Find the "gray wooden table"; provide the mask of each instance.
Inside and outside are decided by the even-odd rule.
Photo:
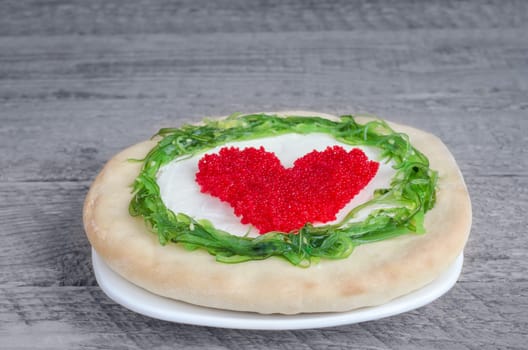
[[[528,345],[528,218],[528,3],[523,1],[337,2],[266,1],[255,5],[241,0],[219,3],[204,1],[161,2],[139,1],[10,1],[0,3],[0,282],[0,349],[167,349],[178,348],[239,349],[329,349],[352,348],[387,349],[527,349]],[[136,314],[111,301],[97,286],[91,264],[90,247],[83,230],[81,217],[82,203],[90,183],[105,161],[120,149],[147,138],[160,128],[199,120],[202,116],[292,108],[334,113],[370,113],[433,132],[445,142],[457,158],[472,196],[474,221],[460,281],[446,296],[420,309],[381,320],[324,329],[293,331],[244,331],[175,324]]]

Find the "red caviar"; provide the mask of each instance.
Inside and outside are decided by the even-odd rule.
[[[274,153],[265,151],[264,147],[240,149],[232,147],[224,147],[216,154],[205,155],[198,163],[199,170],[196,174],[196,180],[203,193],[207,193],[231,205],[243,224],[250,224],[257,228],[261,234],[273,231],[291,232],[300,228],[307,223],[325,223],[336,219],[336,214],[358,193],[370,182],[377,172],[380,163],[368,160],[364,152],[357,148],[347,151],[339,146],[332,146],[321,152],[315,150],[296,160],[292,168],[285,168]]]

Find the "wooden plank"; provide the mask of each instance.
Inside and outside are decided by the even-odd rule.
[[[180,96],[184,90],[191,98],[197,94],[205,100],[223,86],[224,92],[256,81],[254,94],[272,93],[268,86],[275,81],[275,98],[288,91],[299,96],[317,91],[322,98],[331,95],[339,101],[344,97],[359,96],[399,95],[408,99],[425,97],[438,99],[470,94],[504,94],[527,89],[526,80],[514,72],[526,72],[526,55],[528,44],[524,29],[484,30],[447,30],[415,30],[412,37],[403,32],[346,32],[314,33],[308,36],[303,33],[284,33],[279,36],[269,33],[248,34],[244,33],[182,36],[165,34],[103,37],[87,37],[65,36],[20,40],[15,37],[0,37],[0,79],[4,80],[0,95],[3,99],[86,99],[167,98]],[[282,87],[276,80],[291,82]],[[223,98],[237,97],[224,93]],[[464,79],[460,79],[460,71],[464,70]],[[32,84],[24,84],[24,80],[30,80]],[[171,90],[165,85],[172,82]]]
[[[429,305],[414,311],[373,322],[315,330],[283,331],[255,331],[220,329],[172,323],[149,318],[130,311],[112,302],[96,287],[20,287],[15,290],[0,288],[0,298],[3,302],[0,311],[0,337],[8,349],[44,349],[59,348],[100,349],[112,344],[124,349],[164,348],[169,345],[185,348],[242,349],[299,349],[344,348],[360,344],[369,349],[421,349],[425,348],[446,349],[458,349],[497,348],[522,349],[528,323],[526,299],[521,295],[528,286],[527,281],[516,284],[513,288],[503,283],[460,282],[446,295]],[[518,306],[506,308],[494,302],[496,295],[502,295]]]
[[[59,183],[55,182],[45,183],[34,182],[11,184],[0,183],[0,232],[3,242],[0,248],[0,285],[13,287],[26,285],[41,286],[80,285],[95,285],[90,255],[90,245],[85,236],[82,224],[82,204],[88,188],[88,183],[69,182]]]
[[[519,29],[508,29],[503,31],[421,30],[410,38],[404,32],[316,33],[308,37],[302,33],[284,33],[278,40],[275,34],[261,33],[255,39],[250,33],[197,35],[191,40],[184,36],[152,35],[147,41],[144,36],[90,37],[45,37],[21,42],[12,37],[0,37],[0,45],[5,49],[0,52],[0,121],[0,159],[4,165],[0,170],[0,181],[89,180],[108,158],[120,149],[152,135],[158,128],[198,120],[203,115],[228,114],[232,112],[302,108],[339,113],[367,112],[429,130],[440,136],[460,159],[464,173],[468,168],[478,174],[524,174],[527,167],[526,147],[519,147],[518,162],[509,161],[510,150],[517,141],[526,143],[528,122],[526,115],[528,37]],[[26,140],[35,145],[29,153]],[[499,118],[502,128],[495,128]],[[458,79],[462,70],[465,79]]]
[[[39,4],[28,1],[4,1],[0,19],[0,34],[12,36],[25,35],[56,35],[73,33],[79,35],[104,35],[165,32],[170,33],[256,32],[323,31],[346,30],[397,30],[427,28],[498,28],[527,26],[528,12],[525,1],[492,1],[480,2],[436,1],[417,3],[409,0],[394,2],[354,1],[324,2],[269,1],[264,4],[258,2],[248,3],[241,0],[225,2],[216,2],[189,0],[176,3],[166,0],[153,3],[142,1],[109,1],[99,0],[88,3],[81,0],[64,2],[60,1],[50,1]]]
[[[111,156],[130,145],[149,138],[161,127],[179,126],[186,122],[197,121],[201,118],[192,111],[192,106],[186,105],[187,115],[183,108],[173,107],[185,117],[173,117],[173,112],[153,117],[145,117],[152,112],[151,107],[136,108],[136,103],[129,101],[113,106],[109,103],[72,102],[67,104],[76,111],[65,110],[65,103],[54,104],[58,108],[54,110],[43,109],[25,112],[26,118],[0,125],[0,177],[0,181],[91,181]],[[527,175],[528,163],[527,147],[520,146],[527,143],[528,119],[518,112],[503,111],[499,117],[496,112],[465,113],[459,120],[459,113],[431,112],[418,110],[406,112],[384,110],[380,108],[378,115],[432,132],[442,139],[453,153],[466,177],[474,176]],[[16,113],[16,108],[3,108],[3,114]],[[73,114],[82,121],[72,123],[70,118]],[[341,107],[338,112],[351,113],[346,109]]]

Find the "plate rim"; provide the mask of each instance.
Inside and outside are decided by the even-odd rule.
[[[272,314],[268,315],[248,312],[225,310],[196,305],[160,296],[150,292],[130,282],[111,269],[92,246],[92,263],[94,272],[98,285],[107,296],[115,302],[134,312],[157,319],[184,324],[222,328],[256,330],[287,330],[323,328],[371,321],[392,316],[410,311],[426,305],[437,299],[449,291],[456,283],[461,273],[464,259],[462,251],[453,263],[434,280],[423,287],[381,305],[361,308],[343,312],[315,313],[305,313],[293,315]],[[142,298],[148,302],[142,302],[137,299]]]

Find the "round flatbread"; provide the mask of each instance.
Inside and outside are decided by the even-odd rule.
[[[406,126],[388,123],[396,131],[406,133],[414,146],[429,158],[431,168],[437,171],[439,176],[435,208],[426,213],[425,221],[426,235],[409,234],[375,243],[358,246],[348,258],[339,260],[322,259],[307,268],[296,267],[283,259],[273,257],[268,259],[234,264],[220,263],[204,250],[189,251],[179,244],[171,243],[163,246],[159,243],[157,235],[148,230],[142,217],[131,217],[128,208],[132,198],[131,187],[143,164],[128,159],[141,159],[156,145],[156,141],[146,141],[135,145],[119,153],[108,162],[93,183],[86,197],[83,216],[86,233],[93,247],[113,270],[131,282],[155,294],[198,305],[229,310],[287,314],[315,312],[339,312],[367,306],[379,305],[420,288],[432,281],[444,271],[462,251],[469,234],[471,223],[471,206],[466,186],[455,160],[444,144],[434,135]],[[294,111],[275,113],[281,115],[312,115],[336,118],[325,114]],[[360,123],[366,122],[369,118],[355,118]]]

